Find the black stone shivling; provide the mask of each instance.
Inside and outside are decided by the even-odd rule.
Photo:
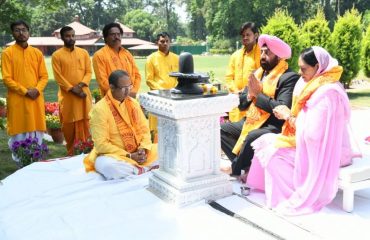
[[[170,89],[171,93],[180,94],[203,94],[203,89],[198,84],[204,82],[204,83],[208,82],[209,77],[208,74],[202,73],[194,73],[194,67],[193,58],[191,54],[187,52],[182,52],[179,57],[179,72],[172,72],[168,75],[172,77],[177,77],[178,83],[177,87]]]

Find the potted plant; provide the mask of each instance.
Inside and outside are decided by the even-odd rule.
[[[48,129],[48,132],[51,136],[54,142],[59,144],[63,143],[64,139],[63,133],[61,130],[61,123],[58,115],[47,114],[46,117],[46,125]]]
[[[7,102],[6,103],[6,98],[1,98],[0,96],[0,117],[6,117],[7,112],[6,108]]]
[[[34,162],[39,161],[45,159],[49,151],[47,146],[44,142],[41,144],[39,144],[38,138],[35,138],[29,137],[22,141],[17,141],[13,142],[11,146],[11,150],[13,155],[13,158],[17,160],[19,167],[23,167],[28,165]]]

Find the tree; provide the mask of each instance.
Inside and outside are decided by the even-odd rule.
[[[330,43],[330,30],[328,26],[328,21],[326,21],[323,9],[319,8],[315,17],[306,21],[303,25],[301,29],[301,33],[299,38],[302,48],[305,48],[313,46],[320,46],[327,49]]]
[[[368,25],[364,39],[363,37],[362,46],[362,53],[361,51],[362,59],[362,64],[364,71],[365,75],[368,77],[370,77],[370,25]]]
[[[199,40],[205,40],[208,33],[206,27],[205,10],[203,6],[205,1],[203,0],[189,0],[187,4],[187,10],[190,14],[190,18],[189,27],[190,34],[187,35],[190,37]]]
[[[19,0],[14,0],[12,1],[1,1],[0,10],[0,33],[5,32],[10,33],[10,23],[16,20],[22,19],[23,20],[30,23],[31,15],[23,1]]]
[[[331,49],[334,55],[338,60],[340,64],[344,69],[341,80],[345,87],[349,87],[353,78],[357,75],[360,69],[360,64],[361,42],[362,37],[361,22],[361,16],[357,10],[353,9],[352,10],[345,12],[344,16],[338,18],[338,20],[335,24],[331,39]]]
[[[301,49],[299,41],[299,35],[298,27],[295,23],[293,19],[286,10],[277,9],[272,17],[268,19],[267,23],[262,29],[263,33],[276,36],[280,38],[290,45],[292,52],[292,57],[288,61],[290,67],[294,69],[298,69],[297,65],[300,49]]]
[[[149,3],[153,10],[154,15],[156,15],[158,19],[163,19],[165,24],[164,29],[171,34],[171,36],[175,37],[177,36],[179,32],[184,32],[184,31],[179,23],[179,19],[177,15],[174,10],[175,0],[153,0],[149,2]]]
[[[124,24],[135,30],[136,34],[139,38],[141,38],[152,41],[152,36],[156,34],[155,31],[160,29],[153,29],[155,19],[152,15],[145,11],[140,9],[136,9],[129,12],[124,16],[122,20]]]

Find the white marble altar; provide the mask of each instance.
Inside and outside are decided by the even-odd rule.
[[[179,206],[184,206],[203,199],[215,199],[233,194],[231,184],[228,180],[228,176],[220,171],[220,116],[229,111],[239,103],[239,99],[237,95],[232,94],[228,95],[184,100],[174,100],[153,95],[147,94],[141,94],[139,98],[142,106],[148,111],[158,117],[158,151],[160,168],[153,172],[153,176],[149,179],[149,187],[151,191],[164,200],[171,202]]]

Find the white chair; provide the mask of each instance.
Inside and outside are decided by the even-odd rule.
[[[368,155],[361,158],[357,158],[353,159],[353,164],[349,166],[340,169],[339,180],[339,187],[343,192],[343,209],[347,212],[352,212],[354,207],[354,192],[363,189],[370,188],[370,156]]]

